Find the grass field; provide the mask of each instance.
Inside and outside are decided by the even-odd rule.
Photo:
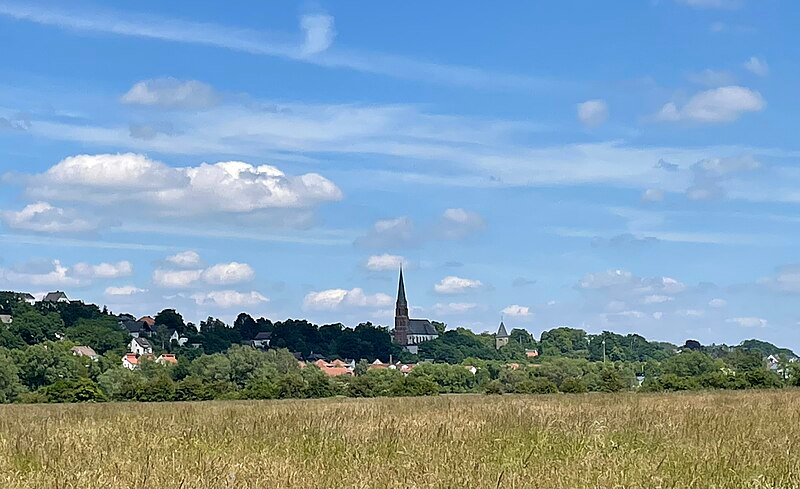
[[[340,399],[297,401],[179,403],[171,404],[13,405],[0,407],[0,487],[116,487],[189,488],[212,487],[589,487],[800,487],[800,390],[649,395],[639,394],[520,396],[446,396],[427,398]]]

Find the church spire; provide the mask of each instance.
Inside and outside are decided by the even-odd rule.
[[[401,264],[400,270],[399,283],[398,287],[397,304],[399,306],[407,306],[407,302],[404,284],[402,266]]]

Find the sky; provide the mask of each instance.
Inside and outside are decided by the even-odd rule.
[[[211,315],[230,322],[242,311],[276,320],[303,317],[318,323],[392,323],[399,266],[403,264],[411,315],[481,331],[495,331],[500,320],[536,334],[558,326],[641,334],[656,340],[735,344],[752,337],[800,349],[800,256],[800,167],[800,147],[790,129],[800,108],[796,2],[729,0],[507,2],[491,6],[453,1],[404,3],[280,2],[93,2],[0,1],[0,288],[41,294],[53,290],[121,312],[146,315],[170,306],[195,323]]]

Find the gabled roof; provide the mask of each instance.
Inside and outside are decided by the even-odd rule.
[[[271,337],[272,333],[270,332],[259,332],[254,338],[254,340],[262,341],[265,340],[269,340]]]
[[[146,324],[140,321],[123,320],[125,321],[121,321],[123,327],[128,330],[129,333],[136,333],[140,332],[145,329]]]
[[[45,295],[42,302],[57,302],[60,300],[68,300],[68,299],[65,293],[60,291],[52,292]]]
[[[159,363],[163,363],[178,364],[178,361],[174,354],[171,354],[165,353],[161,355],[160,355],[156,361]]]
[[[79,356],[86,356],[91,358],[95,358],[99,356],[91,347],[87,346],[76,346],[70,349],[75,354]]]
[[[32,294],[28,293],[20,293],[19,296],[21,299],[26,300],[35,300],[35,298]]]
[[[501,322],[497,332],[496,335],[497,338],[508,338],[509,336],[507,332],[503,321],[501,319]]]
[[[150,343],[146,338],[140,337],[135,337],[137,338],[133,338],[133,341],[143,348],[152,348],[151,344]]]
[[[133,365],[138,365],[139,361],[138,357],[134,354],[133,353],[129,353],[125,355],[124,355],[122,359],[124,361],[126,361]]]
[[[408,326],[408,334],[415,335],[431,335],[438,336],[438,332],[429,320],[425,319],[409,319]]]
[[[140,318],[137,320],[143,323],[152,328],[154,326],[155,326],[155,319],[149,316],[145,316]]]

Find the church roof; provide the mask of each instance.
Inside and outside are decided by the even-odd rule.
[[[400,275],[399,280],[397,300],[397,304],[401,304],[405,305],[407,302],[404,284],[402,268],[401,266],[400,271]]]
[[[438,336],[438,332],[429,320],[425,319],[409,319],[408,326],[408,334],[415,335],[434,335]]]
[[[496,334],[496,337],[503,338],[509,337],[509,336],[507,332],[503,321],[501,321],[500,325]]]

